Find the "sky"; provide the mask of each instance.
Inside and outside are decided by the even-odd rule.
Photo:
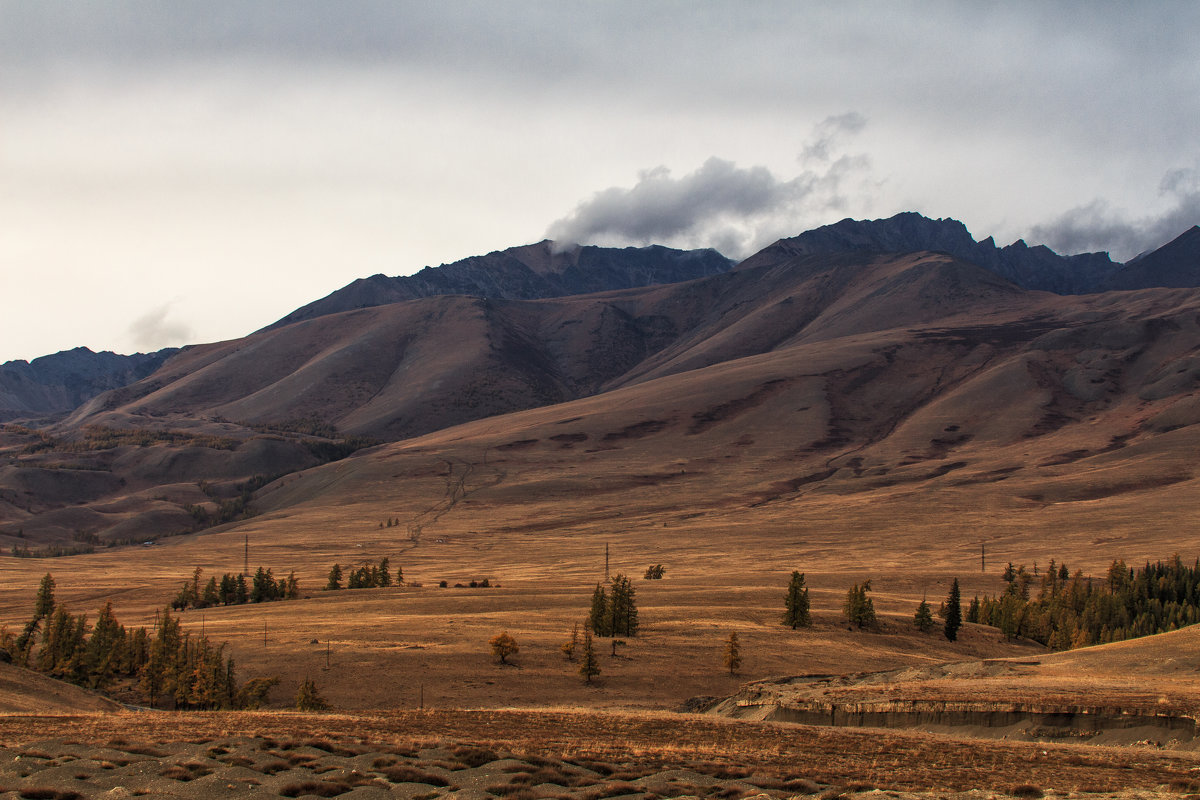
[[[845,218],[880,218],[906,210],[962,220],[975,237],[1046,244],[1063,253],[1106,250],[1120,261],[1173,239],[1200,219],[1200,4],[1189,2],[731,2],[290,0],[0,0],[0,363],[80,346],[124,353],[240,337],[362,276],[395,275],[549,237],[584,244],[713,247],[736,259],[785,236]]]

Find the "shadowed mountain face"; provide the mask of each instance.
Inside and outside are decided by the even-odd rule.
[[[983,269],[940,254],[916,255],[794,259],[778,265],[746,268],[696,281],[610,293],[534,301],[441,296],[323,316],[235,341],[191,348],[149,378],[92,400],[70,417],[70,424],[129,425],[146,418],[220,419],[256,425],[316,416],[343,431],[394,440],[422,434],[474,419],[563,402],[668,375],[769,352],[789,346],[1029,303],[1026,293]]]
[[[712,249],[684,251],[658,246],[619,249],[588,246],[557,251],[553,242],[544,241],[428,268],[410,276],[390,277],[375,275],[355,282],[289,314],[268,329],[337,312],[439,295],[460,295],[499,299],[529,299],[550,298],[678,282],[723,273],[734,263]]]
[[[159,367],[179,349],[170,348],[147,354],[119,355],[109,352],[95,353],[83,347],[35,359],[31,362],[13,361],[0,365],[0,420],[47,417],[69,411],[102,392],[121,387],[144,377]]]
[[[1105,280],[1121,266],[1103,253],[1061,256],[1044,246],[1029,247],[1022,239],[1003,248],[998,248],[991,237],[977,243],[962,223],[952,219],[931,219],[909,211],[885,220],[860,221],[848,219],[779,241],[742,263],[747,266],[805,256],[860,252],[904,253],[928,250],[944,252],[978,265],[1024,288],[1066,294],[1081,294],[1099,290]],[[1142,288],[1153,285],[1177,285],[1152,283],[1123,288]]]
[[[1132,260],[1108,277],[1102,288],[1122,290],[1137,289],[1151,286],[1172,287],[1200,287],[1200,226],[1194,226],[1174,240],[1158,249]]]

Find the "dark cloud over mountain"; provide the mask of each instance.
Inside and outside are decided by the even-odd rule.
[[[1138,216],[1116,208],[1107,200],[1097,199],[1088,204],[1071,209],[1047,224],[1035,226],[1030,236],[1060,252],[1073,253],[1108,250],[1116,260],[1123,261],[1143,252],[1159,247],[1172,239],[1182,231],[1200,223],[1200,170],[1181,168],[1167,172],[1160,185],[1161,194],[1170,200],[1169,208],[1156,216]]]
[[[762,166],[743,167],[714,155],[692,172],[677,178],[664,165],[645,170],[633,187],[611,187],[580,203],[572,213],[552,224],[546,235],[560,244],[601,242],[645,245],[658,242],[691,244],[702,241],[729,255],[742,256],[779,235],[778,230],[803,227],[805,222],[845,208],[847,191],[853,183],[860,204],[863,200],[871,163],[865,155],[842,153],[842,140],[866,127],[866,120],[861,114],[850,112],[824,119],[815,128],[799,154],[800,172],[792,178],[781,178]]]

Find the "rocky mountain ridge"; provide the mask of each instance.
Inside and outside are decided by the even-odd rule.
[[[713,249],[683,251],[661,246],[610,248],[578,245],[560,250],[554,242],[546,240],[424,269],[410,276],[389,277],[379,274],[360,279],[287,315],[266,329],[272,329],[331,313],[433,296],[464,295],[483,298],[528,300],[559,297],[685,281],[727,272],[734,263]]]
[[[1029,246],[1021,239],[1003,248],[997,247],[992,237],[977,242],[963,223],[949,218],[931,219],[914,212],[904,212],[887,219],[869,220],[847,219],[803,233],[798,236],[780,240],[744,261],[743,266],[753,266],[780,258],[855,252],[882,252],[897,253],[929,250],[943,252],[976,264],[1024,288],[1061,294],[1084,294],[1099,290],[1107,279],[1122,266],[1111,260],[1107,253],[1091,253],[1063,256],[1042,245]],[[1152,283],[1123,288],[1147,288]]]
[[[105,391],[122,387],[141,379],[158,369],[169,357],[179,352],[179,348],[167,348],[156,352],[121,355],[108,351],[96,353],[85,347],[36,358],[31,361],[17,360],[0,364],[0,421],[22,418],[49,417],[67,412]]]

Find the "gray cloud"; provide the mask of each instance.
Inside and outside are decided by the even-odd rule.
[[[1030,239],[1045,244],[1060,253],[1107,251],[1117,260],[1127,260],[1138,254],[1161,246],[1200,222],[1200,168],[1179,168],[1167,172],[1160,184],[1160,194],[1169,200],[1169,206],[1162,214],[1134,218],[1127,212],[1115,208],[1107,200],[1099,199],[1067,211],[1050,222],[1032,227]]]
[[[578,205],[572,213],[551,224],[546,235],[563,245],[578,243],[634,244],[667,243],[679,246],[712,246],[731,256],[740,257],[784,233],[799,233],[806,224],[843,210],[847,204],[847,186],[857,190],[860,204],[870,190],[870,161],[865,155],[841,153],[843,138],[863,130],[867,120],[856,112],[829,117],[817,124],[803,146],[799,158],[801,172],[792,178],[782,179],[763,166],[740,167],[731,161],[712,156],[693,172],[677,178],[663,165],[642,172],[635,186],[606,188]]]
[[[166,347],[182,345],[195,340],[191,327],[183,323],[166,319],[171,308],[169,303],[151,310],[131,323],[128,330],[131,341],[139,351],[153,351]]]

